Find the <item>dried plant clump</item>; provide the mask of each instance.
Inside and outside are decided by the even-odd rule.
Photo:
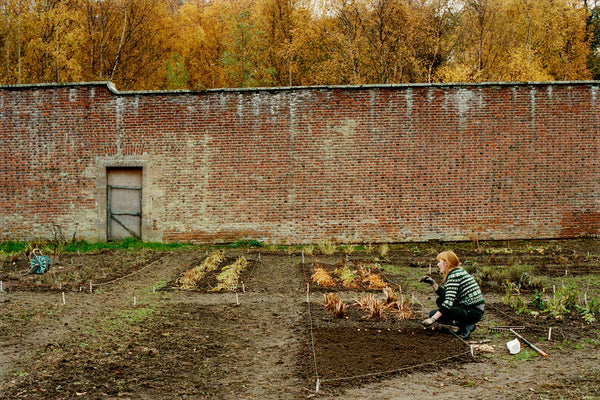
[[[382,303],[379,299],[374,299],[368,306],[367,310],[366,308],[367,313],[367,317],[371,319],[376,319],[383,318],[384,316],[383,311],[384,313],[384,308]]]
[[[323,287],[330,287],[335,285],[335,281],[334,280],[330,274],[325,268],[321,267],[316,267],[315,271],[311,277],[312,281]]]
[[[364,294],[364,293],[360,295],[358,299],[356,299],[354,305],[358,308],[362,310],[365,310],[369,308],[369,306],[375,299],[374,295],[372,293],[368,293]]]
[[[373,272],[367,271],[366,271],[363,276],[362,281],[364,283],[368,283],[369,290],[370,289],[380,290],[387,286],[387,283],[383,280],[379,274]]]
[[[392,304],[391,312],[394,317],[400,320],[408,320],[413,318],[414,314],[411,308],[410,309],[409,299],[402,296],[399,300],[393,303]]]
[[[371,293],[363,294],[357,299],[356,298],[354,305],[358,308],[366,312],[368,318],[376,319],[384,317],[384,307],[383,303],[379,300]]]
[[[346,311],[347,307],[345,303],[341,300],[340,301],[335,303],[334,308],[332,311],[335,317],[342,318],[346,317]]]
[[[217,277],[218,282],[219,282],[215,288],[211,289],[213,291],[221,291],[234,290],[238,287],[239,283],[239,276],[243,270],[247,267],[248,261],[244,257],[240,257],[232,264],[224,267],[221,273]]]
[[[346,316],[347,306],[343,301],[338,293],[328,293],[324,295],[325,299],[324,304],[325,308],[329,309],[333,314],[335,316],[339,318],[343,318]]]
[[[207,272],[216,271],[224,259],[224,250],[220,249],[212,253],[203,261],[201,265],[195,267],[185,272],[184,276],[179,279],[179,283],[183,289],[187,289],[196,288],[205,276]]]
[[[341,296],[337,293],[328,293],[324,294],[324,307],[331,310],[333,309],[333,305],[337,302],[341,301]]]
[[[385,305],[388,306],[398,301],[398,296],[395,292],[393,288],[387,286],[383,288],[383,293],[385,297]]]

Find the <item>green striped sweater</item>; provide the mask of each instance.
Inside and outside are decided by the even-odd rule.
[[[461,267],[457,267],[449,272],[444,285],[440,285],[437,292],[438,295],[445,294],[444,301],[440,307],[441,310],[447,310],[453,307],[473,307],[484,303],[484,299],[479,286],[473,277],[469,274]]]

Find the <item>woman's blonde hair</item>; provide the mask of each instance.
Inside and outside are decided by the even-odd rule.
[[[447,263],[447,267],[445,272],[444,275],[443,280],[445,283],[447,275],[450,271],[458,267],[460,263],[460,261],[457,255],[452,251],[445,251],[441,253],[436,256],[437,261],[443,260]]]

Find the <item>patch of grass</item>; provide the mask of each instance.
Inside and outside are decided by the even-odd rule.
[[[3,253],[18,253],[23,251],[28,247],[29,243],[27,242],[23,242],[7,241],[9,242],[0,243],[0,254]]]
[[[261,242],[257,240],[251,239],[242,239],[244,240],[239,240],[235,242],[228,245],[229,248],[245,248],[260,247],[264,247],[265,245]]]
[[[156,312],[155,308],[143,307],[138,307],[131,309],[125,309],[120,311],[116,313],[116,318],[113,322],[113,326],[120,327],[125,323],[128,324],[136,324],[144,321],[150,316]]]
[[[144,242],[134,238],[127,238],[120,241],[104,242],[98,242],[76,241],[66,244],[63,249],[65,253],[73,253],[77,252],[82,253],[107,249],[115,250],[118,249],[126,250],[147,249],[160,251],[164,251],[176,249],[184,247],[191,247],[194,245],[187,243],[168,243]]]

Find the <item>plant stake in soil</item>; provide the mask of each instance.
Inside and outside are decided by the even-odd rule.
[[[510,329],[510,332],[514,334],[515,336],[521,340],[530,347],[544,357],[547,357],[547,353],[538,348],[531,343],[522,336],[514,331],[513,329]]]

